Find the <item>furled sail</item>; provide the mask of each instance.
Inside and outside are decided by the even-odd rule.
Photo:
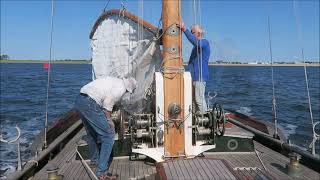
[[[109,10],[111,11],[104,12],[97,20],[90,34],[92,53],[92,73],[93,79],[102,78],[108,76],[116,77],[120,78],[132,76],[138,81],[138,87],[135,91],[129,98],[125,98],[121,103],[126,108],[125,110],[131,113],[136,112],[148,111],[148,106],[147,101],[148,92],[152,84],[154,72],[160,67],[161,61],[161,55],[160,46],[155,38],[154,38],[157,31],[156,27],[140,19],[136,16],[126,11],[116,10]]]

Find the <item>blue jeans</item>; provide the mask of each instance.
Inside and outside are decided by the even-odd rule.
[[[194,84],[195,92],[195,101],[199,111],[203,114],[203,113],[207,111],[207,106],[205,98],[205,94],[206,82],[196,81],[194,81],[193,84]]]
[[[114,127],[112,120],[108,120],[105,115],[102,108],[92,99],[88,96],[79,95],[76,99],[75,106],[79,113],[86,130],[88,138],[88,142],[89,150],[91,155],[91,164],[98,164],[96,175],[99,176],[108,170],[113,158],[112,158],[111,154],[114,141],[115,132]],[[101,142],[100,153],[98,146],[98,138]]]

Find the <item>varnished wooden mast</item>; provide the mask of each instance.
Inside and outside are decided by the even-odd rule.
[[[183,123],[184,117],[183,113],[184,101],[184,95],[183,70],[182,72],[183,66],[182,54],[181,41],[181,32],[179,28],[177,28],[176,24],[181,18],[181,9],[180,0],[163,0],[162,15],[162,20],[164,35],[162,36],[163,50],[164,72],[163,74],[164,78],[164,97],[165,120],[167,125],[165,127],[164,139],[165,157],[173,157],[182,156],[185,154],[184,143],[184,128]],[[170,115],[169,111],[173,106],[177,108],[180,107],[180,112],[174,116]]]

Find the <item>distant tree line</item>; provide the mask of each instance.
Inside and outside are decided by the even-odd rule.
[[[0,60],[9,60],[10,59],[9,55],[3,54],[0,55]]]
[[[90,61],[86,59],[55,59],[57,60],[53,60],[56,61]]]

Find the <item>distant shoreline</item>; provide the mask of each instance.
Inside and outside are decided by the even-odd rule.
[[[271,65],[272,64],[209,64],[209,66],[223,66],[240,67],[271,67]],[[305,65],[309,67],[320,67],[320,64],[307,64],[309,63],[305,64],[301,63],[302,64],[273,64],[272,66],[277,67],[303,67]]]
[[[40,64],[47,63],[50,61],[34,60],[0,60],[0,63],[7,64],[30,64],[28,63],[33,64]],[[49,63],[54,64],[91,64],[91,62],[90,61],[82,60],[55,60],[57,61],[52,61]]]
[[[239,67],[271,67],[271,64],[233,64],[221,63],[217,64],[209,63],[209,66],[220,66]],[[34,60],[0,60],[0,63],[7,64],[29,64],[27,63],[34,64],[39,64],[48,63],[48,61]],[[91,61],[81,60],[55,60],[57,61],[52,61],[49,63],[54,64],[91,64]],[[274,67],[300,67],[305,65],[308,67],[320,67],[320,63],[315,64],[311,64],[307,63],[306,64],[300,63],[298,64],[273,64]],[[185,62],[184,65],[187,65]]]

